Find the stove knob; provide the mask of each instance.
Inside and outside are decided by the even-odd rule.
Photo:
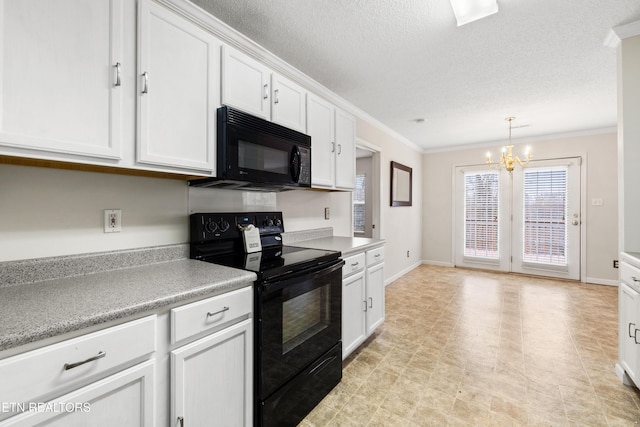
[[[206,232],[212,233],[216,232],[218,228],[215,222],[211,221],[205,223],[204,227]]]
[[[268,227],[273,226],[274,223],[272,219],[268,218],[264,220],[264,225]]]
[[[223,233],[227,231],[228,230],[230,226],[229,222],[224,219],[220,219],[217,225],[221,233]]]
[[[282,221],[280,219],[276,219],[275,221],[275,225],[279,227],[280,226],[282,225]]]

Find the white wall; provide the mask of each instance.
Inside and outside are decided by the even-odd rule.
[[[380,181],[381,218],[380,237],[386,241],[385,252],[385,279],[387,283],[399,277],[419,265],[422,259],[422,217],[423,183],[421,154],[407,145],[370,123],[358,119],[357,126],[357,137],[361,140],[380,148],[380,162],[381,166]],[[390,164],[391,160],[412,168],[413,177],[412,206],[400,207],[390,207]]]
[[[183,181],[21,166],[0,164],[0,261],[14,260],[114,250],[188,242],[187,195],[187,183]],[[103,209],[117,208],[122,210],[122,232],[105,234],[103,226]]]
[[[617,270],[612,267],[612,260],[617,258],[617,221],[618,209],[617,186],[617,153],[615,132],[597,135],[557,138],[526,142],[531,146],[533,159],[583,156],[583,167],[586,171],[586,188],[583,192],[586,196],[586,212],[583,212],[582,221],[586,222],[585,245],[585,277],[588,281],[598,283],[610,283],[617,280]],[[455,166],[477,164],[482,163],[485,158],[486,148],[467,149],[467,150],[425,154],[423,158],[423,181],[424,189],[423,212],[423,258],[426,263],[445,265],[453,265],[453,213],[453,170]],[[603,198],[603,206],[591,206],[592,198]],[[521,151],[521,144],[514,139],[514,151]],[[501,147],[498,142],[493,152]]]

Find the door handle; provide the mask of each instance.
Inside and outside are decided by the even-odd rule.
[[[579,225],[579,221],[575,219],[572,221],[572,225],[577,226],[575,225]]]

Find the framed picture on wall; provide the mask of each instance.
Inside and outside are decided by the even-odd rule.
[[[412,168],[393,161],[391,161],[390,186],[390,206],[412,206]]]

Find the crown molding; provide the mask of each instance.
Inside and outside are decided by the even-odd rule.
[[[188,0],[156,0],[180,15],[202,27],[224,43],[255,59],[274,71],[302,86],[309,91],[323,98],[343,110],[372,125],[392,138],[414,150],[422,154],[423,148],[395,131],[370,115],[341,97],[252,40],[242,34],[211,14]]]
[[[640,35],[640,21],[637,21],[623,25],[617,26],[611,29],[608,34],[604,41],[604,45],[608,47],[617,48],[621,41],[628,38]]]
[[[612,127],[604,127],[577,131],[558,133],[517,138],[512,139],[513,145],[539,142],[572,138],[605,134],[614,134],[618,131],[616,126]],[[423,154],[431,154],[445,152],[459,151],[472,149],[491,148],[505,145],[506,138],[500,140],[450,146],[423,150]]]

